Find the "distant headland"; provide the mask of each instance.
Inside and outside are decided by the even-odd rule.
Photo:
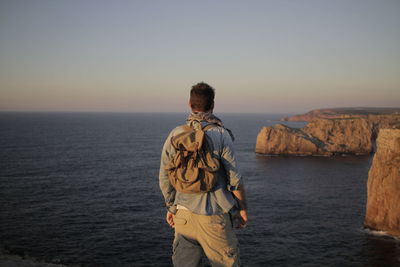
[[[304,114],[296,115],[289,117],[285,117],[280,120],[285,121],[304,121],[308,122],[315,118],[336,119],[334,118],[362,117],[367,118],[370,116],[374,116],[379,115],[377,116],[388,115],[400,115],[400,108],[373,107],[345,107],[343,108],[331,108],[315,109],[308,112]]]

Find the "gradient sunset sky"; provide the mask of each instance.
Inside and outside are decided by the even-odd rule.
[[[85,111],[140,112],[186,112],[190,86],[204,80],[216,89],[216,112],[301,113],[316,108],[361,106],[400,107],[400,0],[330,0],[222,1],[114,1],[84,0],[80,1],[28,0],[0,0],[0,111]]]

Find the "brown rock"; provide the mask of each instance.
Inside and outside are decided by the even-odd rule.
[[[262,128],[257,137],[256,148],[257,153],[273,155],[304,155],[327,156],[335,154],[369,154],[372,149],[371,136],[372,138],[372,130],[370,125],[366,119],[315,119],[301,129],[295,129],[280,124],[275,126]]]
[[[319,147],[318,144],[318,140],[308,136],[305,133],[298,129],[291,128],[281,124],[270,127],[263,127],[259,133],[257,137],[256,148],[256,153],[275,155],[325,155]]]
[[[368,195],[366,213],[364,224],[367,228],[375,230],[385,231],[389,234],[395,236],[400,237],[400,129],[381,129],[377,139],[377,150],[373,160],[372,165],[369,171],[368,182]]]

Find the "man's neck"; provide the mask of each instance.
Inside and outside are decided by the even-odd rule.
[[[212,114],[214,112],[212,110],[206,111],[205,111],[191,110],[193,111],[191,112],[196,114],[203,113],[208,113]]]

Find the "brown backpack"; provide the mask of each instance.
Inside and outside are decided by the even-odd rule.
[[[220,161],[213,155],[212,146],[204,132],[215,126],[213,124],[209,124],[201,129],[195,129],[187,125],[184,125],[184,131],[171,139],[172,146],[176,149],[176,153],[169,163],[166,168],[171,185],[179,192],[194,194],[192,193],[202,193],[211,191],[215,184],[217,179],[217,172],[220,167]]]

